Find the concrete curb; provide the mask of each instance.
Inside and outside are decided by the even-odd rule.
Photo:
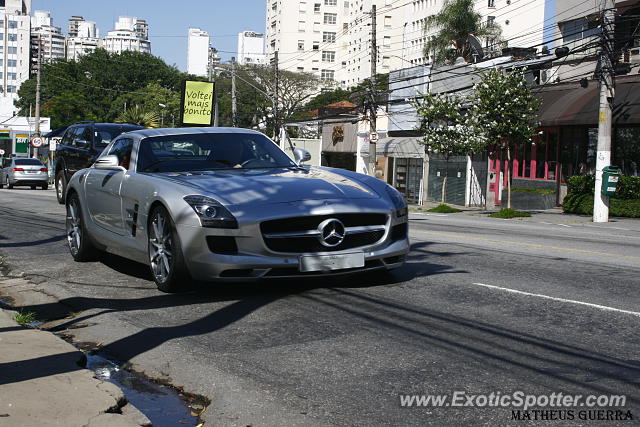
[[[96,379],[92,372],[81,366],[84,356],[82,352],[52,333],[46,331],[19,326],[14,319],[15,312],[0,308],[0,392],[0,426],[47,426],[51,425],[64,426],[101,426],[122,427],[145,426],[151,425],[148,419],[133,407],[123,410],[127,405],[123,392],[113,384]]]

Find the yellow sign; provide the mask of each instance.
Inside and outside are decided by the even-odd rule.
[[[606,123],[607,119],[607,113],[604,111],[600,111],[599,114],[599,123]]]
[[[213,121],[213,105],[214,83],[193,81],[185,81],[182,99],[182,123],[185,125],[197,125],[210,126]]]

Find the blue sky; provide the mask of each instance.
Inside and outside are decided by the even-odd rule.
[[[181,71],[186,71],[187,29],[193,26],[207,31],[211,38],[213,46],[219,50],[223,61],[228,61],[237,49],[237,33],[246,30],[264,32],[266,0],[180,0],[176,1],[146,0],[32,0],[32,11],[39,10],[51,11],[54,25],[62,28],[62,32],[66,35],[68,18],[73,15],[83,16],[86,20],[96,22],[102,36],[112,29],[118,16],[134,16],[148,21],[152,54],[160,57],[171,65],[175,64]]]

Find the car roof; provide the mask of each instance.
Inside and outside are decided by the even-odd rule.
[[[251,129],[228,127],[184,127],[182,128],[169,128],[149,129],[145,129],[128,132],[126,136],[137,136],[141,138],[176,135],[191,134],[218,134],[222,133],[255,134],[263,135],[262,133]]]
[[[132,124],[124,123],[106,123],[86,122],[79,122],[81,123],[76,123],[68,127],[70,127],[85,126],[90,125],[102,127],[113,127],[137,129],[144,129],[144,127],[142,126]]]

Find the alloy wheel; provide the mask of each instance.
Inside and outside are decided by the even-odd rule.
[[[149,253],[151,268],[157,282],[166,282],[171,273],[173,257],[172,250],[173,250],[172,239],[170,224],[161,211],[157,211],[152,218],[149,233]]]
[[[63,185],[61,176],[59,176],[56,180],[56,186],[55,184],[57,195],[59,200],[62,200],[63,194]]]
[[[79,253],[81,244],[81,237],[82,230],[78,201],[74,198],[67,203],[67,210],[66,227],[68,244],[71,252],[74,256]]]

